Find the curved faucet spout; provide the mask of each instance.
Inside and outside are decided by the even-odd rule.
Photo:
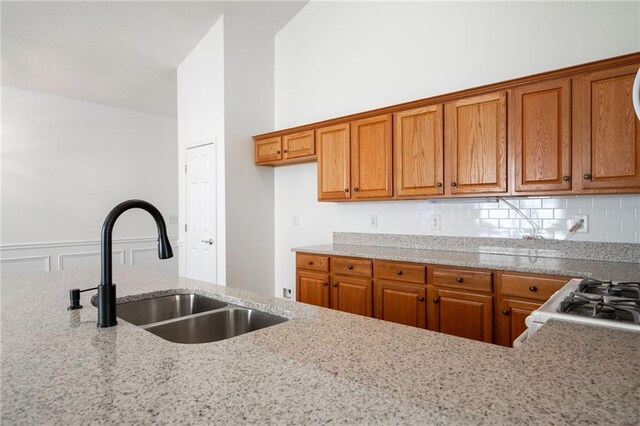
[[[166,230],[166,226],[163,217],[157,208],[148,202],[141,200],[133,199],[121,203],[114,207],[107,216],[102,227],[101,254],[101,282],[98,288],[98,327],[109,327],[117,324],[116,317],[115,294],[115,286],[112,281],[112,234],[115,223],[121,214],[130,209],[139,208],[144,210],[151,214],[156,223],[158,234],[158,254],[160,259],[166,259],[171,258],[173,254]]]

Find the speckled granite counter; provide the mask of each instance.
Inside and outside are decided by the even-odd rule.
[[[429,250],[389,247],[339,244],[322,245],[294,248],[293,251],[298,252],[392,260],[430,264],[523,272],[597,278],[602,279],[611,279],[619,281],[636,280],[640,279],[640,263],[601,261],[531,256],[506,255],[489,253]]]
[[[640,334],[559,322],[549,322],[520,349],[509,349],[386,322],[170,276],[128,268],[114,270],[119,296],[179,289],[192,289],[234,302],[243,299],[260,308],[288,315],[291,321],[224,341],[189,346],[168,342],[124,321],[114,328],[96,329],[96,311],[83,293],[84,310],[66,311],[68,288],[93,286],[100,276],[97,270],[42,273],[17,279],[4,279],[0,287],[2,308],[1,420],[3,424],[138,424],[142,423],[227,424],[250,423],[303,424],[329,423],[380,424],[637,424],[640,414]]]

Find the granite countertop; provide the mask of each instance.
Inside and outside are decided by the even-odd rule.
[[[640,276],[640,262],[620,262],[544,257],[532,255],[523,256],[519,255],[435,250],[343,244],[325,244],[291,249],[296,252],[358,257],[422,263],[428,264],[523,272],[581,277],[588,277],[606,280],[612,279],[618,281],[638,280]]]
[[[511,349],[377,320],[140,269],[120,267],[113,271],[119,297],[154,292],[164,294],[189,290],[291,317],[286,323],[222,341],[207,344],[185,345],[168,342],[122,320],[116,328],[96,329],[97,312],[85,292],[82,297],[83,310],[67,311],[68,288],[93,286],[99,279],[98,269],[43,273],[3,280],[0,288],[2,313],[1,422],[9,424],[152,423],[221,424],[256,423],[299,424],[332,423],[375,424],[636,424],[640,416],[640,333],[550,321],[519,349]]]

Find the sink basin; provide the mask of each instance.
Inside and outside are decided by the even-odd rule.
[[[227,306],[226,303],[207,297],[195,294],[177,294],[132,302],[117,304],[117,317],[135,325],[144,325],[168,320],[222,308]]]
[[[166,340],[177,343],[205,343],[217,341],[229,338],[278,324],[288,320],[284,318],[256,310],[235,307],[210,313],[146,328],[150,332]]]

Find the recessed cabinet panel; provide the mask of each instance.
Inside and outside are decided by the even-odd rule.
[[[443,109],[441,105],[435,105],[427,107],[415,109],[394,114],[394,140],[395,194],[399,197],[411,197],[443,194],[443,178],[444,142],[442,122],[443,118]]]
[[[331,308],[345,312],[366,316],[373,316],[373,287],[370,279],[336,276],[331,277]]]
[[[280,137],[276,137],[274,138],[266,139],[255,143],[255,163],[267,163],[280,160],[282,159],[282,141]]]
[[[297,273],[296,293],[297,301],[305,303],[328,308],[330,307],[329,302],[329,275],[303,271]]]
[[[285,159],[290,159],[315,155],[315,139],[313,131],[306,131],[282,137],[283,139],[283,151]]]
[[[503,299],[500,308],[499,318],[501,318],[500,323],[502,345],[507,346],[512,346],[514,340],[522,334],[527,328],[525,320],[533,311],[539,308],[541,304],[531,302],[507,299]]]
[[[349,124],[343,124],[320,129],[316,131],[316,141],[318,145],[318,200],[342,200],[351,198],[350,147],[350,128]]]
[[[392,115],[385,115],[356,121],[351,124],[351,137],[352,187],[354,199],[384,198],[393,196],[392,177]]]
[[[564,79],[514,89],[514,104],[513,113],[509,118],[512,125],[513,148],[515,156],[514,166],[515,172],[515,191],[571,190],[571,79]]]
[[[623,188],[640,187],[640,122],[634,112],[632,101],[632,92],[635,75],[638,70],[638,64],[626,67],[589,74],[583,78],[582,105],[581,117],[582,122],[583,174],[583,185],[584,189],[603,188]]]
[[[493,297],[489,296],[434,288],[429,306],[431,322],[429,328],[439,332],[489,343],[493,343],[493,323],[492,319],[493,305]]]
[[[384,280],[378,280],[375,284],[375,314],[376,318],[411,326],[425,328],[426,320],[426,305],[425,300],[427,287]]]
[[[448,150],[447,161],[449,172],[449,193],[454,194],[485,193],[495,193],[506,192],[507,144],[506,136],[507,116],[506,104],[507,100],[506,92],[479,96],[449,103],[445,107],[445,142]]]

